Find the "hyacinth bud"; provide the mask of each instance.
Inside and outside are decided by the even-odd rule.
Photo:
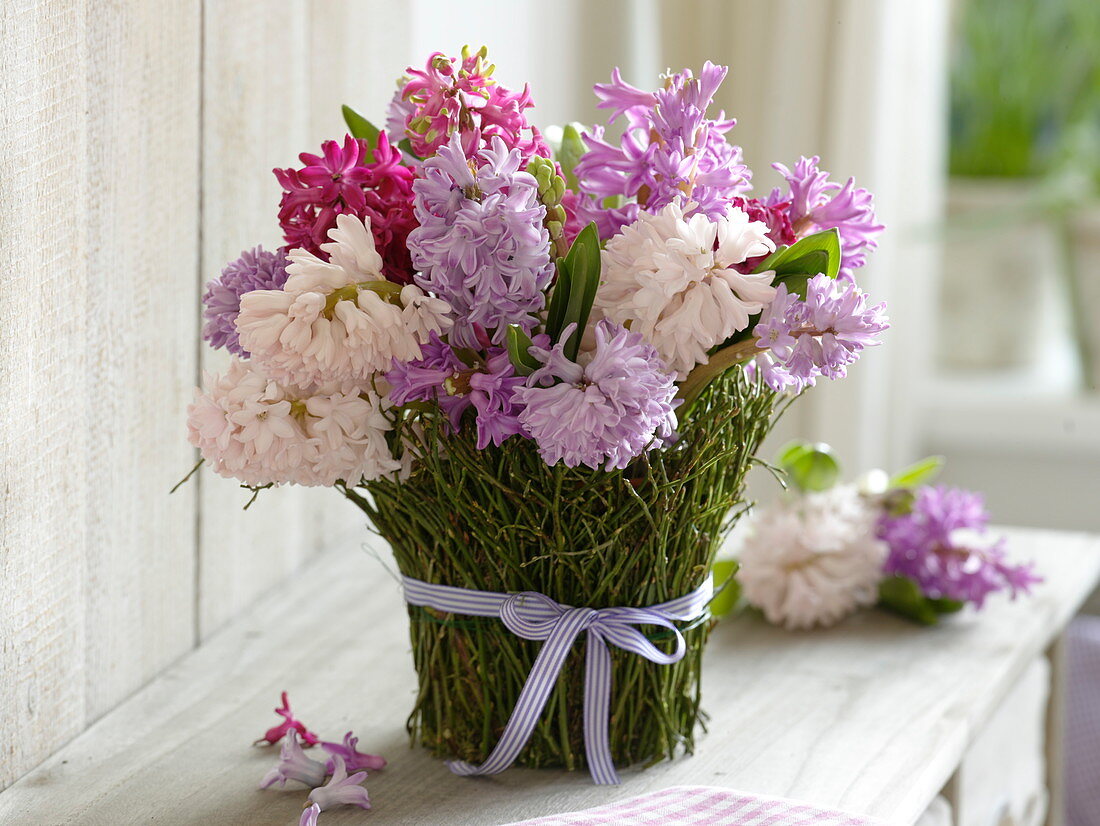
[[[546,216],[544,223],[553,241],[561,238],[567,217],[561,203],[565,190],[565,183],[553,161],[539,156],[534,156],[528,161],[527,170],[535,179],[537,184],[538,200],[546,207]]]

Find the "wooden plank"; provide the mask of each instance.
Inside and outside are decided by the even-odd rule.
[[[1057,637],[1047,652],[1051,677],[1050,695],[1045,723],[1045,746],[1046,784],[1049,797],[1045,822],[1046,826],[1065,826],[1066,821],[1065,754],[1065,699],[1067,686],[1068,656],[1066,634]]]
[[[196,373],[198,232],[200,0],[153,4],[136,0],[91,6],[86,20],[88,104],[87,154],[84,172],[88,177],[88,288],[82,311],[87,318],[88,456],[84,488],[88,501],[85,581],[87,718],[94,720],[190,648],[194,642],[195,486],[185,486],[172,496],[167,493],[196,460],[185,438],[185,410]]]
[[[414,684],[401,599],[392,579],[360,553],[329,553],[310,566],[285,593],[273,595],[0,796],[0,822],[34,816],[40,824],[108,823],[119,811],[136,820],[167,814],[189,822],[294,824],[305,792],[259,792],[255,785],[275,759],[274,751],[247,746],[271,721],[279,690],[289,690],[295,709],[325,735],[356,729],[365,748],[385,754],[391,766],[367,780],[374,805],[371,823],[494,824],[600,804],[677,784],[709,784],[829,805],[903,824],[912,823],[944,785],[980,729],[1075,611],[1100,574],[1100,538],[1017,530],[1010,534],[1014,555],[1035,558],[1046,580],[1028,600],[991,599],[983,613],[966,612],[933,629],[920,628],[882,613],[866,612],[824,632],[790,633],[748,615],[720,624],[712,638],[704,671],[704,703],[712,718],[695,756],[641,771],[625,771],[621,787],[594,787],[584,773],[514,770],[491,779],[458,778],[421,750],[408,750],[403,722],[413,700]],[[359,810],[334,810],[324,815],[333,826],[365,822]]]
[[[318,151],[310,135],[309,0],[247,1],[211,0],[205,4],[203,72],[203,162],[202,273],[204,281],[217,276],[225,262],[236,258],[241,250],[261,243],[270,250],[282,244],[277,218],[280,189],[270,169],[294,165],[301,151]],[[203,639],[261,595],[281,582],[330,540],[322,513],[344,505],[333,492],[288,488],[264,492],[247,512],[242,510],[250,495],[230,482],[205,471],[200,481],[199,633]],[[203,369],[224,370],[225,355],[203,348]]]
[[[411,60],[412,14],[410,4],[397,4],[383,0],[311,0],[310,9],[311,31],[310,90],[311,109],[309,143],[319,145],[323,139],[341,139],[347,129],[341,114],[341,104],[350,105],[378,126],[384,128],[386,107],[396,87],[396,82]]]
[[[0,154],[0,255],[4,268],[0,286],[0,630],[0,789],[37,763],[83,728],[85,714],[83,589],[86,506],[84,495],[87,450],[85,337],[87,284],[85,211],[89,196],[83,171],[86,95],[83,1],[47,3],[17,0],[0,4]]]

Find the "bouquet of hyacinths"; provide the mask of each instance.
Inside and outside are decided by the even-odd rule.
[[[508,765],[590,767],[599,782],[614,782],[613,765],[655,760],[693,746],[712,560],[723,536],[743,509],[744,477],[765,434],[789,399],[821,378],[838,379],[887,326],[882,305],[871,305],[854,278],[880,231],[867,190],[831,182],[812,157],[777,169],[788,185],[756,198],[739,148],[726,139],[735,122],[708,110],[726,70],[713,65],[669,75],[655,93],[632,87],[616,72],[594,90],[613,121],[626,120],[622,136],[612,141],[601,127],[568,126],[544,137],[527,119],[532,96],[499,85],[482,50],[453,58],[435,54],[400,80],[382,130],[345,107],[350,134],[276,174],[284,190],[278,216],[287,244],[273,253],[257,248],[227,266],[205,295],[207,341],[236,355],[224,376],[208,376],[189,411],[190,436],[207,465],[255,490],[287,483],[333,487],[362,509],[393,550],[404,580],[420,689],[409,724],[414,737],[466,774],[498,772]]]

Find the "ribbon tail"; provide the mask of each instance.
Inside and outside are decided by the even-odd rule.
[[[460,776],[499,774],[510,766],[528,741],[549,696],[556,683],[558,675],[578,634],[584,629],[590,610],[574,610],[563,615],[546,639],[534,663],[499,742],[481,765],[475,765],[466,761],[454,760],[446,762],[451,771]]]
[[[610,653],[599,631],[594,628],[589,628],[586,650],[586,661],[584,721],[586,760],[594,783],[602,785],[618,785],[620,781],[614,767],[609,744],[609,712],[611,688],[611,662]]]

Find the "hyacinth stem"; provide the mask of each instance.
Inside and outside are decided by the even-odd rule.
[[[682,596],[702,584],[724,535],[744,509],[744,482],[754,454],[776,418],[775,393],[737,369],[706,386],[680,428],[681,439],[674,447],[639,458],[625,472],[547,467],[530,441],[512,438],[501,447],[476,450],[472,426],[453,436],[440,421],[424,417],[404,434],[420,456],[413,474],[406,482],[379,481],[346,493],[390,544],[402,573],[430,582],[498,592],[537,591],[572,606],[646,606]],[[443,614],[410,606],[410,636],[420,687],[408,725],[412,739],[440,756],[482,762],[498,740],[541,644],[516,638],[496,619]],[[683,628],[688,654],[673,666],[660,665],[612,647],[611,751],[619,766],[661,760],[692,749],[700,711],[699,681],[702,651],[711,624],[702,621]],[[584,768],[583,707],[584,644],[576,644],[519,763],[526,766]],[[642,627],[661,648],[674,643],[666,629]]]
[[[681,384],[677,396],[683,400],[682,411],[686,415],[707,385],[717,377],[723,374],[735,365],[748,360],[760,351],[753,338],[727,347],[710,356],[707,363],[696,366],[688,375],[687,379]]]

